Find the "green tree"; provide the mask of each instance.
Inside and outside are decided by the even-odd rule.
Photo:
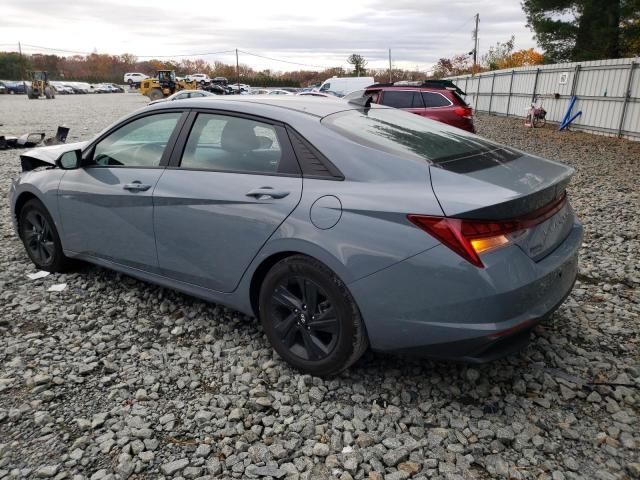
[[[32,64],[28,58],[24,56],[20,56],[18,52],[0,52],[0,79],[13,80],[18,80],[22,79],[22,74],[33,68]]]
[[[617,58],[627,55],[637,55],[638,42],[633,40],[638,37],[638,19],[640,15],[640,0],[523,0],[522,4],[528,20],[528,25],[535,33],[537,41],[545,53],[545,57],[551,61],[579,61]]]
[[[353,72],[355,76],[360,76],[361,73],[365,73],[366,69],[367,61],[360,55],[354,53],[348,57],[347,62],[348,63],[354,66],[354,72]]]
[[[507,42],[497,42],[495,46],[491,46],[486,54],[482,58],[483,64],[491,70],[495,70],[500,68],[505,59],[511,56],[514,50],[515,36],[512,36]]]

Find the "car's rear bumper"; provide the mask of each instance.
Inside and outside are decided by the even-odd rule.
[[[576,222],[567,238],[548,256],[535,263],[516,246],[499,249],[482,257],[486,268],[478,269],[444,246],[438,246],[350,284],[349,288],[360,308],[367,330],[372,348],[379,351],[418,353],[428,357],[474,362],[489,361],[519,350],[527,343],[530,330],[559,307],[571,290],[577,274],[577,254],[582,238],[582,226]]]

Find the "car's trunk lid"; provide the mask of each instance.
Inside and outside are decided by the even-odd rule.
[[[568,235],[573,224],[574,214],[567,201],[562,201],[566,187],[574,171],[571,167],[504,147],[497,146],[493,149],[473,152],[466,155],[433,160],[430,169],[433,190],[446,216],[458,218],[486,220],[505,220],[542,215],[552,204],[557,207],[551,217],[524,231],[513,234],[513,239],[528,256],[537,261],[543,258],[557,247]]]

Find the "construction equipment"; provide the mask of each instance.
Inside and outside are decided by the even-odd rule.
[[[26,92],[29,99],[37,99],[44,95],[48,99],[55,99],[55,91],[53,87],[49,82],[47,71],[30,71],[29,74],[31,82],[31,86],[27,86]]]
[[[168,97],[177,91],[184,90],[196,90],[198,85],[197,81],[189,82],[185,80],[176,80],[175,71],[171,70],[158,70],[155,78],[151,78],[145,79],[140,82],[140,92],[148,97],[153,101]]]

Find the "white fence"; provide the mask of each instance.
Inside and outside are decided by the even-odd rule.
[[[524,117],[533,102],[542,106],[547,112],[547,121],[561,123],[573,95],[578,97],[571,114],[583,111],[571,124],[571,128],[611,136],[625,137],[634,140],[640,140],[640,58],[619,59],[523,67],[448,78],[466,92],[468,101],[477,111],[500,115]]]

